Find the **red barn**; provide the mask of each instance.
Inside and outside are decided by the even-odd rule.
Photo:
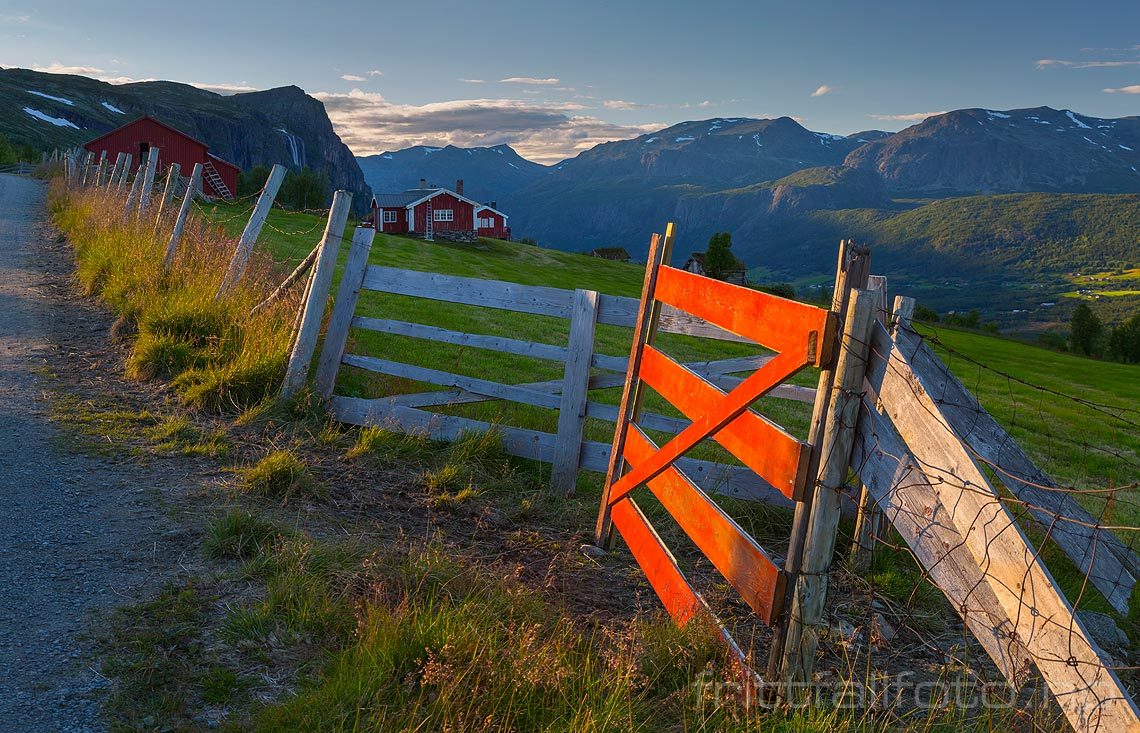
[[[372,219],[378,231],[395,234],[416,234],[432,240],[436,238],[454,241],[473,241],[479,236],[509,238],[510,230],[506,225],[507,216],[493,207],[482,204],[463,196],[463,181],[458,179],[455,191],[436,186],[429,186],[421,179],[421,186],[401,193],[377,194],[372,199]]]
[[[152,146],[160,149],[159,171],[173,163],[179,163],[183,176],[189,176],[195,162],[203,165],[202,185],[203,191],[206,195],[230,200],[237,191],[239,170],[237,166],[210,153],[206,144],[152,117],[144,116],[111,131],[85,144],[85,149],[97,157],[105,150],[108,158],[113,161],[119,153],[127,153],[133,156],[131,165],[138,165]]]

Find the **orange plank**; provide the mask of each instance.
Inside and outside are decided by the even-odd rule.
[[[687,582],[677,565],[675,560],[632,499],[628,497],[611,505],[611,518],[666,609],[679,627],[683,626],[701,611],[707,611],[707,607]]]
[[[793,501],[802,498],[810,446],[797,440],[777,425],[749,410],[742,413],[712,437],[752,470]],[[723,401],[726,393],[651,346],[645,346],[639,377],[691,420],[695,420]]]
[[[824,362],[836,334],[832,315],[827,310],[666,266],[661,266],[654,296],[660,300],[729,331],[780,352],[795,351],[807,362],[817,366]]]
[[[785,588],[785,576],[764,551],[742,528],[677,468],[670,468],[649,482],[649,488],[698,547],[759,617],[768,625],[779,615]],[[625,458],[632,465],[647,460],[658,448],[635,426],[631,426],[625,445]]]
[[[654,478],[696,444],[724,427],[747,409],[752,402],[803,367],[803,358],[799,355],[785,352],[778,355],[744,380],[707,413],[694,421],[645,462],[629,471],[610,486],[606,495],[611,503],[615,502],[634,488]]]

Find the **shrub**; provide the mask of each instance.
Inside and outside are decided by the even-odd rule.
[[[269,550],[273,544],[284,532],[276,525],[246,511],[233,510],[210,523],[202,548],[208,558],[250,559]]]
[[[278,450],[270,453],[253,466],[242,470],[241,488],[244,492],[259,496],[273,497],[287,500],[296,496],[313,497],[320,495],[319,487],[308,473],[305,464],[293,451]]]

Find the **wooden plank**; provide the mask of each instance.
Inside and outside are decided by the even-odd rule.
[[[875,326],[874,350],[886,355],[884,368],[871,371],[867,379],[903,440],[934,483],[934,490],[947,510],[947,518],[960,535],[994,591],[1006,615],[1014,621],[1014,632],[1025,646],[1071,724],[1078,730],[1140,730],[1140,713],[1114,672],[1107,666],[1080,619],[1074,613],[1039,556],[951,428],[934,399],[925,391],[907,358],[881,326]]]
[[[598,304],[598,292],[587,290],[576,290],[574,297],[568,342],[569,355],[566,362],[558,417],[556,447],[552,463],[551,490],[559,495],[568,496],[573,494],[579,469],[580,458],[587,408],[590,371],[594,344]]]
[[[973,395],[949,370],[918,334],[902,325],[895,333],[895,342],[906,356],[924,389],[939,406],[945,419],[958,437],[966,442],[975,457],[995,467],[1000,480],[1011,493],[1029,506],[1032,515],[1047,534],[1073,561],[1118,612],[1127,615],[1130,595],[1135,587],[1140,560],[1111,532],[1097,528],[1098,520],[1063,491],[1049,490],[1056,485],[1044,472],[1037,468],[1006,431],[982,408]]]
[[[960,535],[949,522],[946,510],[933,489],[933,483],[911,455],[888,419],[877,411],[871,399],[864,397],[857,427],[852,462],[869,494],[909,548],[931,582],[938,588],[1014,689],[1021,689],[1033,664],[1024,647],[1012,636],[1013,626]]]
[[[566,347],[488,335],[465,333],[437,327],[395,320],[356,316],[351,323],[353,327],[377,332],[423,339],[553,361],[565,362],[569,352]]]
[[[172,163],[168,168],[163,192],[159,201],[155,219],[154,232],[156,235],[161,224],[164,211],[173,199],[181,168],[179,163]]]
[[[756,473],[793,500],[799,499],[806,482],[806,467],[810,446],[797,440],[779,426],[751,410],[747,410],[710,436]],[[724,401],[727,394],[647,344],[640,373],[641,379],[691,420],[695,421]]]
[[[156,147],[151,147],[148,152],[146,166],[139,195],[137,216],[144,214],[151,202],[155,177],[157,169],[157,165],[160,154],[160,149]]]
[[[680,570],[674,558],[638,507],[629,496],[611,506],[610,514],[612,521],[668,612],[678,626],[684,626],[698,614],[707,610],[703,602],[691,587]]]
[[[343,364],[402,378],[449,387],[455,387],[469,392],[544,408],[557,409],[561,402],[559,397],[549,393],[472,377],[467,377],[447,372],[379,358],[349,354],[345,354],[342,359]]]
[[[541,286],[532,286],[503,281],[468,278],[428,272],[421,272],[372,265],[366,271],[363,289],[467,305],[564,318],[569,318],[573,291]]]
[[[848,565],[852,572],[861,575],[866,574],[870,568],[875,540],[882,533],[882,524],[877,505],[864,486],[858,485],[858,509],[851,547],[848,556]],[[884,324],[888,323],[890,316],[887,310],[887,281],[885,276],[871,275],[868,279],[867,290],[875,294],[876,298],[875,320]]]
[[[724,397],[716,407],[703,415],[664,446],[651,458],[617,480],[610,489],[611,502],[639,485],[651,479],[699,442],[722,429],[742,413],[761,395],[803,367],[805,355],[790,352],[780,354],[767,364],[747,378],[735,389]]]
[[[379,266],[372,266],[365,280],[365,289],[441,301],[563,318],[569,318],[572,291],[542,286],[533,286],[505,281],[471,278]],[[729,341],[752,343],[750,339],[733,334],[673,307],[662,308],[661,331]],[[603,294],[599,296],[599,324],[633,327],[636,322],[637,299]]]
[[[836,538],[841,511],[841,490],[847,479],[860,401],[857,395],[862,386],[866,369],[869,331],[874,321],[876,298],[872,292],[854,289],[842,337],[842,344],[835,370],[834,394],[825,417],[820,443],[821,461],[811,500],[811,510],[800,572],[796,578],[783,653],[781,684],[790,696],[810,691],[819,634],[827,593],[828,575],[835,550]]]
[[[313,358],[340,247],[340,243],[351,211],[352,194],[344,190],[337,190],[334,195],[324,231],[319,246],[319,251],[307,295],[301,306],[301,319],[290,354],[281,390],[281,397],[288,399],[295,395],[307,378]]]
[[[696,275],[680,269],[662,266],[657,296],[661,300],[738,335],[745,337],[779,352],[795,351],[809,364],[817,365],[826,361],[830,347],[826,336],[830,331],[828,325],[832,317],[829,311],[755,290]]]
[[[673,306],[662,303],[658,325],[659,331],[741,343],[754,343],[753,341],[722,329]],[[601,294],[600,298],[599,315],[599,323],[624,327],[633,327],[636,322],[637,308],[639,300],[634,298]]]
[[[673,226],[671,222],[667,227],[665,238],[656,233],[652,234],[634,329],[627,369],[625,373],[615,429],[595,529],[595,544],[600,547],[611,547],[614,541],[611,523],[610,511],[614,498],[612,494],[614,485],[619,482],[624,469],[624,446],[630,423],[635,416],[639,400],[639,373],[644,346],[649,340],[654,331],[655,300],[654,293],[659,270],[674,236]]]
[[[332,394],[354,314],[375,233],[373,228],[357,227],[354,232],[349,254],[342,271],[340,285],[326,331],[323,347],[318,360],[314,381],[316,391],[323,398],[328,399]]]
[[[671,467],[648,483],[649,488],[679,525],[755,613],[767,624],[779,613],[784,593],[784,576],[760,545],[686,476],[675,467]],[[625,458],[631,466],[648,459],[658,448],[635,424],[630,431],[625,444]]]
[[[465,434],[486,432],[492,429],[500,435],[504,452],[527,459],[549,462],[553,451],[555,436],[543,432],[498,425],[462,417],[432,413],[412,408],[390,405],[381,400],[368,400],[335,396],[329,400],[330,412],[337,421],[364,426],[369,425],[390,426],[411,434],[421,434],[433,440],[444,442],[453,442]]]

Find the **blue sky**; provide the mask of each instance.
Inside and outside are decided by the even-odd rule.
[[[845,134],[870,128],[898,130],[930,113],[965,107],[1009,108],[1046,105],[1103,117],[1140,114],[1140,2],[780,2],[589,0],[556,3],[491,0],[484,2],[300,2],[252,3],[239,0],[144,4],[119,0],[0,0],[0,65],[75,72],[110,80],[173,79],[228,92],[295,84],[324,101],[341,136],[358,155],[420,144],[488,145],[508,142],[529,158],[551,163],[605,140],[625,138],[687,119],[792,116],[813,130]]]

